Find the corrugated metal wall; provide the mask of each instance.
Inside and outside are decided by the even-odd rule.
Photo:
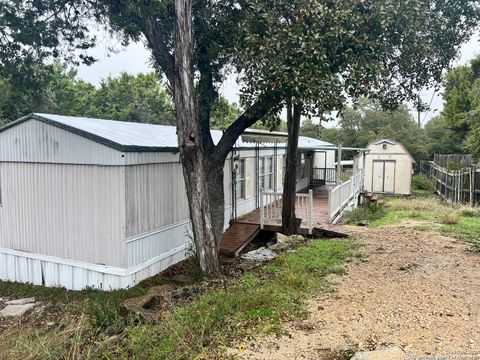
[[[125,161],[122,153],[118,151],[69,132],[57,127],[35,120],[29,120],[11,128],[5,131],[0,134],[0,161],[25,162],[60,163],[75,164],[87,164],[122,165]]]
[[[126,167],[126,212],[127,230],[126,234],[127,238],[157,230],[162,227],[180,222],[189,218],[189,211],[187,197],[183,178],[182,165],[179,163],[166,163],[164,164],[156,164],[132,166]]]
[[[7,163],[0,161],[0,180],[2,204],[0,208],[0,247],[8,248],[71,259],[97,264],[125,267],[125,168],[116,166],[69,165],[65,164]]]

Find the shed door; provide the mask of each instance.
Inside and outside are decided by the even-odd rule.
[[[373,192],[380,193],[395,193],[395,179],[396,161],[392,160],[385,161],[383,160],[375,160],[373,163],[373,167],[372,188]]]

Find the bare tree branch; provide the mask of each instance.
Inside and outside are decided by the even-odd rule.
[[[149,17],[146,22],[146,28],[144,33],[146,37],[149,46],[152,51],[153,56],[155,60],[165,74],[169,83],[173,96],[175,89],[175,61],[174,56],[170,52],[163,37],[163,34],[156,21],[153,17]]]

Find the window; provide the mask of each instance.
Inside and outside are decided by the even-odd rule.
[[[259,183],[260,189],[261,191],[266,190],[272,190],[273,188],[274,183],[273,178],[273,160],[272,156],[267,158],[260,158],[259,161]]]
[[[271,190],[274,186],[273,175],[273,159],[274,158],[270,157],[266,159],[265,179],[265,189]]]
[[[242,159],[238,161],[238,168],[236,174],[235,189],[236,195],[236,199],[245,199],[245,182],[246,184],[245,177],[245,159]]]

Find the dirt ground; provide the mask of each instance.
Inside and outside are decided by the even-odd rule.
[[[400,226],[389,226],[373,229],[348,227],[354,241],[365,245],[360,251],[364,257],[347,265],[347,275],[328,278],[336,284],[336,292],[325,294],[311,300],[308,305],[310,315],[307,320],[288,324],[287,328],[289,336],[273,337],[238,345],[248,348],[235,354],[246,359],[327,359],[326,352],[349,349],[368,350],[393,345],[402,347],[409,355],[432,354],[438,355],[460,350],[480,354],[480,254],[471,251],[468,244],[432,233],[416,231],[410,223]]]

